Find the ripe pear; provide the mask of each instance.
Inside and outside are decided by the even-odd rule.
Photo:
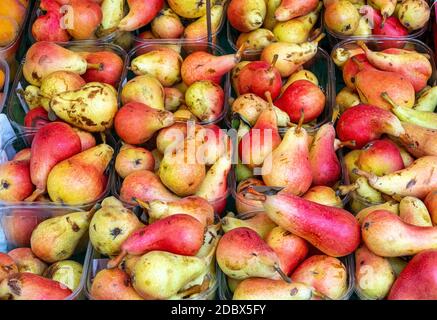
[[[184,31],[184,27],[178,15],[174,11],[169,8],[164,8],[158,13],[151,23],[151,30],[153,34],[156,38],[167,39],[176,39],[180,37]]]
[[[259,28],[248,33],[241,33],[237,40],[236,44],[237,48],[241,48],[244,44],[244,49],[248,51],[254,50],[255,51],[262,50],[271,43],[276,42],[276,38],[272,31],[263,28]]]
[[[82,277],[83,270],[83,266],[79,263],[75,261],[71,260],[63,260],[65,261],[60,261],[53,264],[44,272],[44,277],[57,281],[69,288],[70,290],[75,291],[79,287]]]
[[[133,286],[138,293],[144,298],[165,299],[177,294],[184,286],[202,274],[208,267],[204,260],[197,257],[184,256],[170,253],[163,251],[152,251],[142,256],[135,265],[133,271],[132,280]]]
[[[181,81],[181,75],[180,71],[183,59],[178,53],[171,49],[165,48],[162,48],[150,51],[135,58],[131,61],[131,70],[137,75],[149,75],[158,79],[163,86],[168,87],[173,85]]]
[[[222,228],[224,232],[228,232],[234,229],[242,227],[246,227],[253,230],[258,233],[261,238],[265,239],[272,229],[273,229],[277,226],[268,216],[265,212],[261,211],[256,213],[253,215],[248,213],[247,215],[242,215],[238,218],[230,211],[226,216],[222,218]]]
[[[425,91],[422,91],[417,99],[413,108],[414,110],[423,111],[428,111],[432,112],[436,109],[437,105],[437,86],[427,88]]]
[[[358,27],[359,23],[361,17],[356,7],[352,3],[347,0],[340,0],[336,1],[325,8],[324,15],[324,20],[328,28],[333,31],[340,34],[345,35],[352,35]]]
[[[7,253],[14,261],[18,268],[18,272],[27,272],[39,275],[43,275],[44,271],[47,269],[47,265],[44,262],[37,258],[30,248],[17,248],[12,250]]]
[[[102,13],[101,30],[113,30],[117,28],[120,22],[124,16],[124,0],[103,0],[101,6]]]
[[[426,25],[429,20],[431,11],[427,1],[423,0],[404,0],[399,3],[399,7],[397,12],[397,16],[399,20],[407,29],[411,31],[421,29]]]
[[[94,207],[93,209],[87,212],[84,211],[71,213],[56,217],[50,218],[40,223],[35,229],[32,234],[31,241],[31,247],[34,254],[41,259],[50,263],[67,259],[73,255],[83,235],[87,234],[90,221],[97,207]]]
[[[378,10],[379,10],[383,18],[383,23],[388,17],[392,16],[395,10],[397,2],[399,1],[395,0],[368,0],[369,5]]]
[[[195,40],[199,41],[205,39],[208,35],[208,31],[206,26],[207,20],[207,16],[206,14],[201,17],[187,26],[184,31],[183,34],[184,39],[193,41]],[[223,11],[224,9],[222,5],[213,5],[211,8],[211,31],[212,35],[216,34],[220,26],[220,24],[223,18]]]
[[[92,283],[90,291],[91,298],[95,300],[143,300],[143,298],[136,292],[132,286],[130,277],[127,273],[117,268],[112,269],[103,269],[98,272],[95,276]]]
[[[60,202],[64,204],[75,205],[91,203],[98,199],[106,189],[108,179],[105,172],[112,158],[114,152],[113,148],[106,144],[100,144],[100,145],[84,151],[72,157],[57,164],[50,172],[47,182],[47,188],[50,198],[55,202]]]
[[[227,10],[227,14],[228,20],[231,26],[241,32],[248,32],[257,29],[261,27],[264,21],[266,14],[266,5],[265,0],[253,0],[249,1],[241,0],[231,0],[228,6]]]
[[[280,6],[276,9],[275,13],[275,17],[277,21],[286,21],[298,17],[305,15],[314,10],[315,10],[320,3],[320,1],[316,0],[282,0]]]
[[[138,29],[148,24],[159,12],[163,8],[164,4],[164,0],[150,0],[146,1],[132,0],[128,0],[129,9],[129,13],[120,21],[118,25],[118,29],[124,31],[133,31]]]
[[[319,83],[316,75],[310,71],[308,70],[303,69],[293,73],[288,79],[286,83],[282,86],[281,91],[282,94],[290,85],[299,80],[306,80],[312,82],[314,85],[319,86]]]
[[[165,110],[164,106],[165,96],[164,89],[160,82],[156,78],[149,75],[142,75],[134,78],[127,82],[123,88],[121,94],[121,100],[123,105],[132,102],[137,102],[145,104],[152,108],[160,110]]]
[[[91,82],[86,84],[77,90],[69,91],[54,96],[51,100],[49,106],[56,114],[61,119],[73,125],[86,131],[95,132],[102,132],[112,127],[114,117],[118,108],[118,103],[117,92],[111,85],[98,82]]]
[[[357,105],[361,103],[360,99],[357,93],[356,93],[348,87],[345,87],[339,91],[336,96],[336,103],[339,107],[340,108],[340,112],[342,113],[349,108]]]
[[[113,197],[108,197],[102,201],[102,208],[95,213],[90,223],[89,234],[90,241],[95,249],[100,253],[107,256],[114,256],[119,254],[122,243],[136,230],[144,226],[143,225],[134,213],[123,206],[122,202]]]
[[[278,22],[273,29],[273,33],[278,41],[284,42],[295,43],[299,44],[307,41],[310,35],[311,31],[316,23],[318,19],[319,13],[323,6],[322,2],[320,1],[316,9],[305,15],[298,17],[292,19],[284,22]]]
[[[276,25],[277,21],[275,17],[275,12],[281,3],[282,0],[266,0],[266,7],[267,11],[266,12],[266,16],[264,20],[263,27],[269,30],[273,30],[274,26]]]
[[[310,300],[312,297],[312,291],[310,287],[304,284],[298,282],[288,283],[282,280],[277,280],[258,278],[251,278],[245,280],[238,284],[234,291],[233,300]]]
[[[115,162],[115,169],[117,173],[120,177],[124,178],[133,172],[143,170],[148,170],[153,171],[155,166],[155,161],[153,156],[151,152],[144,148],[132,146],[133,145],[124,144],[120,149],[117,155]]]
[[[5,253],[0,252],[0,284],[3,279],[5,279],[10,274],[18,273],[18,267],[14,261],[10,256]]]
[[[216,120],[221,116],[224,106],[224,90],[219,86],[211,81],[205,80],[203,81],[198,81],[189,86],[185,94],[185,101],[188,108],[194,115],[202,121],[209,122]]]
[[[399,215],[399,203],[394,201],[389,201],[384,203],[370,206],[363,209],[357,213],[356,218],[361,226],[365,218],[372,212],[378,210],[383,210],[388,211],[396,215]]]
[[[372,30],[370,20],[367,16],[361,16],[358,25],[353,34],[353,36],[367,37],[372,35]]]
[[[336,207],[343,208],[343,203],[337,192],[333,189],[329,187],[325,186],[313,186],[301,197],[307,200],[328,206],[332,206]]]
[[[399,206],[399,210],[400,214],[399,215],[402,220],[407,223],[418,226],[425,227],[429,227],[433,226],[430,215],[427,208],[424,203],[420,199],[413,197],[408,196],[401,199]]]
[[[180,16],[186,18],[191,19],[200,17],[206,14],[206,10],[207,6],[205,1],[200,2],[196,0],[167,0],[168,4],[173,11]]]

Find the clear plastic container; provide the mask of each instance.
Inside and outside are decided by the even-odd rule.
[[[0,88],[0,93],[2,94],[0,98],[0,113],[1,113],[6,102],[9,88],[10,76],[10,71],[9,66],[5,60],[1,59],[0,60],[0,69],[4,74],[5,77],[4,80],[3,88]]]
[[[98,44],[109,43],[118,44],[118,40],[122,38],[124,32],[116,30],[106,35],[99,37],[95,39],[83,40],[75,40],[73,39],[67,42],[57,42],[59,43],[82,44],[84,43],[89,44]],[[34,5],[30,18],[27,33],[28,31],[28,37],[31,44],[37,42],[32,33],[32,28],[34,23],[38,17],[44,14],[43,10],[40,7],[40,0],[37,0]],[[127,3],[125,5],[127,8]]]
[[[16,153],[25,148],[30,148],[34,136],[36,132],[30,132],[22,133],[18,134],[15,138],[10,139],[4,143],[3,149],[0,151],[0,155],[4,152],[7,156],[8,160],[10,160],[14,157]],[[112,183],[113,177],[113,164],[115,155],[106,169],[105,174],[107,178],[106,188],[98,198],[93,202],[75,206],[77,208],[84,210],[88,210],[95,204],[101,201],[109,194]],[[106,143],[115,149],[116,145],[115,139],[111,135],[107,134],[106,137]],[[32,202],[31,204],[38,205],[55,204],[57,203],[51,202]],[[100,135],[95,136],[97,144],[102,143],[102,139]],[[27,205],[27,202],[17,202],[16,205]],[[0,202],[0,206],[3,204],[12,205],[11,203]]]
[[[315,132],[324,124],[331,121],[335,104],[336,93],[335,88],[335,72],[334,65],[329,55],[326,51],[319,47],[315,56],[303,65],[303,68],[314,73],[318,79],[320,88],[326,96],[325,108],[319,117],[315,120],[309,123],[302,125],[310,134]],[[233,116],[232,105],[229,105],[228,112],[225,119],[225,123],[228,128],[231,128],[232,116]],[[230,83],[227,85],[231,88],[232,98],[238,98]],[[279,133],[284,134],[288,129],[288,127],[279,127]],[[284,78],[283,80],[284,84],[288,79]]]
[[[82,211],[84,210],[76,207],[61,206],[52,204],[28,203],[19,203],[21,204],[4,205],[0,206],[0,252],[7,252],[17,247],[11,238],[13,237],[14,230],[7,229],[6,225],[10,219],[14,219],[14,217],[17,213],[21,216],[25,216],[28,219],[35,219],[35,224],[39,223],[44,220],[53,217],[67,214],[69,213]],[[85,284],[90,252],[87,249],[85,245],[72,257],[68,260],[75,260],[83,265],[83,272],[79,286],[74,291],[66,300],[78,300],[83,299],[83,289]]]
[[[228,20],[227,22],[227,39],[228,43],[232,49],[236,52],[239,49],[236,44],[239,36],[241,34],[239,31],[232,27]],[[258,60],[262,52],[262,49],[255,50],[253,49],[248,49],[243,51],[242,56],[243,60],[250,60],[248,61]],[[320,11],[318,20],[312,30],[321,29],[322,29],[322,20],[323,16],[322,11]]]
[[[351,35],[344,35],[331,30],[329,28],[323,20],[323,27],[325,31],[326,29],[327,37],[328,41],[331,48],[343,41],[349,40],[351,41],[358,40],[363,38],[367,39],[384,39],[388,37],[377,35],[372,35],[368,37],[355,36]],[[427,22],[425,26],[420,29],[416,30],[412,32],[408,35],[404,37],[393,38],[399,40],[401,39],[404,40],[424,39],[426,35],[426,31],[428,30],[428,26],[429,22]],[[324,15],[324,9],[323,12]]]
[[[15,61],[15,56],[20,47],[21,41],[23,38],[25,27],[30,16],[31,11],[30,9],[32,5],[30,1],[27,8],[27,9],[25,18],[16,38],[6,46],[0,46],[0,59],[5,59],[10,65],[14,63]]]
[[[138,210],[143,211],[136,202],[128,202],[121,198],[120,192],[122,185],[123,181],[114,168],[113,175],[111,191],[112,195],[114,196],[123,203],[124,207],[128,208],[132,210]],[[224,196],[213,201],[209,201],[210,205],[215,209],[215,214],[217,217],[221,217],[225,211],[228,203],[228,198],[230,198],[232,186],[231,177],[231,171],[228,176],[228,190]],[[154,141],[148,141],[143,147],[149,150],[154,150]],[[115,152],[115,159],[122,145],[122,142],[118,142]]]
[[[354,255],[350,255],[345,257],[339,258],[346,267],[348,277],[347,282],[347,290],[345,294],[340,298],[336,300],[349,300],[353,293],[354,293],[355,273],[354,274],[355,268],[353,256]],[[220,268],[217,263],[217,275],[219,283],[219,288],[218,292],[219,300],[232,300],[233,294],[229,287],[227,283],[227,276]]]
[[[91,247],[93,246],[89,243],[87,258],[88,259],[86,263],[87,267],[86,277],[86,281],[84,284],[84,290],[86,295],[89,300],[94,300],[90,292],[91,292],[92,283],[95,276],[99,271],[106,268],[107,261],[109,260],[107,257],[103,256]],[[200,294],[182,300],[215,300],[217,291],[219,285],[219,281],[213,273],[210,273],[209,275],[211,283],[208,289]]]
[[[196,42],[187,41],[183,40],[173,41],[165,41],[163,40],[158,42],[152,41],[148,42],[136,47],[129,52],[129,59],[130,63],[136,57],[151,51],[155,50],[161,46],[181,46],[181,51],[180,55],[184,60],[190,53],[189,51],[185,50],[186,46],[190,46],[195,44]],[[228,112],[229,104],[228,106],[228,101],[230,94],[230,74],[228,73],[223,76],[221,84],[224,92],[224,103],[223,110],[218,116],[215,120],[209,121],[197,122],[202,125],[215,124],[219,123],[225,116]],[[222,48],[212,43],[208,43],[207,46],[209,53],[220,56],[225,54]],[[127,75],[127,82],[135,77],[135,75],[133,72],[129,71]]]
[[[218,39],[219,35],[223,28],[225,23],[226,17],[226,11],[229,0],[217,0],[213,2],[220,3],[223,7],[223,12],[217,31],[209,36],[204,37],[196,39],[187,39],[182,37],[175,39],[144,39],[138,36],[143,32],[150,30],[150,24],[144,27],[139,30],[135,31],[135,35],[134,39],[135,47],[152,42],[155,43],[161,43],[165,44],[169,42],[175,43],[179,43],[181,41],[188,41],[185,46],[185,50],[189,52],[198,51],[208,51],[208,47],[210,40],[215,44]],[[181,21],[185,27],[198,19],[187,19],[181,18]],[[207,14],[211,14],[209,12],[207,6]],[[211,8],[213,5],[211,2]]]
[[[24,126],[24,117],[30,109],[21,93],[29,84],[26,80],[23,74],[23,67],[26,60],[23,59],[11,88],[11,91],[8,99],[6,112],[13,126],[21,132],[35,131],[33,130],[35,129]],[[103,44],[105,43],[96,44],[81,42],[80,44],[76,43],[65,43],[60,45],[72,51],[86,51],[90,52],[107,51],[115,53],[122,59],[124,65],[118,86],[118,90],[119,102],[120,100],[120,95],[123,83],[126,77],[128,62],[128,55],[121,47],[111,44]]]

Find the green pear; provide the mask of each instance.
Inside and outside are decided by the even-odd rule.
[[[53,264],[44,272],[44,277],[57,281],[64,285],[73,291],[79,287],[83,272],[83,266],[79,263],[75,261],[71,260],[63,260],[65,261],[60,261]]]
[[[133,270],[132,281],[133,287],[143,298],[166,299],[177,294],[183,287],[201,275],[207,269],[207,265],[204,260],[197,257],[185,256],[170,253],[162,251],[152,251],[142,256],[135,265]]]
[[[421,93],[415,104],[413,108],[413,110],[434,112],[437,106],[437,86],[433,86],[422,92]]]
[[[96,206],[88,212],[83,211],[71,213],[47,219],[39,224],[32,233],[31,240],[31,249],[36,256],[45,261],[51,263],[67,259],[72,256],[83,235],[88,231],[89,224],[92,217],[98,206]]]
[[[95,213],[90,223],[89,234],[90,241],[95,249],[100,253],[107,256],[115,256],[119,254],[122,243],[128,238],[131,233],[140,228],[144,226],[143,225],[134,213],[123,206],[122,202],[114,197],[108,197],[102,201],[102,208]]]

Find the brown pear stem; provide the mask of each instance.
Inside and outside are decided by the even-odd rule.
[[[348,141],[342,141],[338,144],[339,148],[345,147],[349,147],[349,148],[357,146],[356,145],[356,141],[354,140],[350,140]]]
[[[241,61],[243,54],[247,46],[247,44],[245,41],[240,47],[236,53],[235,54],[234,59],[235,57],[235,62],[237,63]]]
[[[301,111],[301,115],[296,129],[296,133],[300,133],[300,132],[302,128],[305,116],[304,114],[304,110],[302,108]]]
[[[290,283],[291,283],[291,279],[287,276],[277,264],[275,264],[274,268],[285,282]]]
[[[261,201],[265,201],[267,197],[265,197],[267,196],[263,194],[259,192],[258,193],[255,189],[254,190],[252,186],[251,186],[246,189],[246,193],[249,194],[256,195],[260,200]]]
[[[122,261],[127,254],[127,253],[124,249],[118,256],[114,258],[109,260],[107,264],[107,268],[110,269],[116,268]]]
[[[101,205],[98,203],[96,203],[88,212],[88,217],[91,219],[96,212],[101,209]]]
[[[374,174],[361,170],[357,168],[355,168],[351,171],[355,174],[366,178],[370,181],[373,180],[375,180],[376,176]]]
[[[388,18],[387,14],[383,14],[382,20],[381,23],[381,30],[384,26],[387,18]]]
[[[355,57],[357,56],[352,56],[350,59],[357,65],[360,71],[362,71],[364,68],[364,64]]]
[[[321,31],[321,29],[316,29],[314,33],[314,34],[318,34],[315,39],[310,41],[310,42],[314,42],[317,43],[321,41],[326,35],[325,33],[320,33]]]
[[[365,51],[365,52],[369,50],[367,46],[364,42],[365,41],[360,40],[358,42],[357,40],[357,45]]]
[[[36,189],[31,195],[24,200],[26,202],[34,202],[39,196],[43,195],[46,191],[46,189]]]
[[[103,70],[103,63],[88,63],[87,65],[87,69],[91,69],[101,71]]]
[[[269,68],[269,71],[272,71],[276,64],[278,60],[279,56],[280,55],[276,54],[273,57],[273,59]]]
[[[267,99],[270,108],[273,108],[273,104],[272,97],[270,91],[266,91],[264,94]]]
[[[150,208],[149,204],[137,198],[134,198],[133,200],[138,203],[141,207],[145,209],[150,210]]]
[[[103,144],[106,144],[106,135],[102,132],[100,132],[100,134],[102,141]]]
[[[334,107],[333,112],[331,119],[331,123],[335,123],[339,116],[340,112],[339,104],[338,106],[337,103]]]
[[[358,184],[352,184],[350,185],[341,185],[339,186],[337,191],[339,194],[344,196],[345,195],[351,192],[356,190],[359,187]]]
[[[397,107],[396,103],[391,99],[387,92],[382,92],[381,95],[382,98],[391,105],[392,109],[393,108]]]

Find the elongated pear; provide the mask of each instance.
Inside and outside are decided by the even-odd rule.
[[[260,237],[264,239],[276,225],[268,216],[264,211],[257,212],[253,215],[249,213],[246,215],[244,214],[237,217],[230,211],[226,216],[222,218],[222,227],[224,232],[228,232],[234,229],[242,227],[246,227],[253,230],[258,233]]]
[[[56,164],[80,152],[81,150],[81,144],[79,136],[76,133],[69,125],[61,122],[52,122],[39,129],[32,142],[30,165],[30,174],[32,182],[38,190],[27,200],[32,201],[39,195],[45,192],[48,178],[50,172]]]
[[[317,52],[318,42],[326,35],[321,33],[318,37],[311,41],[298,44],[279,42],[273,43],[263,49],[261,56],[261,60],[272,63],[276,54],[279,56],[275,65],[282,77],[288,77],[302,65],[314,57]]]
[[[396,278],[392,267],[388,259],[378,256],[373,253],[364,245],[362,245],[355,251],[355,287],[360,296],[366,299],[384,299],[387,295]]]
[[[425,227],[415,226],[402,221],[401,218],[385,210],[372,211],[363,221],[362,228],[362,238],[367,247],[374,253],[383,257],[397,257],[414,255],[424,250],[433,249],[437,249],[437,227]]]
[[[143,201],[162,200],[167,201],[175,201],[179,199],[179,198],[168,190],[162,183],[158,176],[152,172],[147,170],[142,170],[140,171],[134,172],[127,176],[123,181],[120,191],[120,198],[124,201],[134,204],[136,199],[139,199]]]
[[[414,88],[415,92],[418,92],[425,87],[432,73],[432,67],[429,59],[422,54],[414,51],[408,51],[397,54],[384,52],[375,52],[369,49],[365,43],[359,40],[358,44],[364,51],[368,60],[376,67],[382,70],[395,72],[403,76],[410,81]]]
[[[321,251],[333,257],[339,257],[347,255],[353,252],[358,246],[360,242],[360,234],[359,225],[354,216],[346,210],[339,208],[326,206],[315,203],[293,195],[289,193],[282,192],[272,196],[266,196],[264,203],[264,208],[271,219],[281,227],[306,240]]]
[[[308,137],[306,130],[298,126],[288,129],[282,141],[276,149],[265,158],[262,168],[262,176],[265,183],[268,186],[283,187],[285,191],[297,195],[302,195],[309,189],[312,183],[313,177],[309,158]]]
[[[159,12],[163,8],[164,4],[164,0],[151,0],[147,1],[137,0],[128,0],[127,2],[129,6],[129,13],[120,21],[118,25],[118,29],[124,31],[133,31],[138,29],[148,24]]]
[[[272,279],[277,277],[277,273],[280,269],[278,256],[262,239],[256,232],[251,229],[244,227],[240,227],[232,230],[224,234],[220,240],[217,247],[216,256],[217,261],[221,269],[227,276],[240,280],[256,277],[268,278]]]
[[[427,111],[432,112],[436,109],[437,105],[437,86],[433,86],[425,91],[424,93],[423,91],[417,100],[413,108],[414,110],[423,111]]]
[[[152,50],[133,59],[131,63],[131,70],[137,75],[143,75],[148,74],[158,79],[164,87],[169,87],[181,81],[180,71],[183,59],[178,53],[171,49],[165,48],[161,48],[158,50]]]
[[[204,198],[197,196],[189,196],[176,201],[153,200],[146,203],[138,199],[136,200],[140,205],[148,210],[149,220],[155,221],[176,214],[186,214],[194,217],[206,227],[214,222],[214,208]]]
[[[40,86],[43,78],[53,72],[58,71],[68,71],[83,75],[87,69],[87,61],[77,53],[76,53],[54,43],[42,41],[44,42],[37,42],[30,47],[26,54],[26,58],[23,67],[23,74],[26,80],[31,84],[36,86]]]
[[[401,199],[399,204],[400,218],[405,222],[413,225],[425,227],[429,227],[433,226],[430,215],[427,208],[424,203],[420,199],[413,197],[408,196]]]
[[[87,233],[91,219],[97,208],[95,207],[88,212],[84,211],[71,213],[61,216],[50,218],[40,223],[34,230],[31,237],[31,245],[32,251],[36,256],[45,261],[51,263],[67,259],[72,256],[83,235]]]
[[[297,43],[297,44],[306,42],[310,35],[311,31],[315,25],[318,19],[320,10],[323,6],[322,2],[319,0],[317,7],[312,11],[307,14],[300,16],[284,22],[279,22],[275,25],[273,29],[273,33],[278,41],[282,42]]]
[[[310,287],[304,284],[296,282],[288,283],[282,280],[277,280],[258,278],[251,278],[243,281],[235,288],[233,300],[310,300],[312,296],[312,291]]]
[[[112,147],[106,144],[101,144],[86,150],[57,164],[50,172],[47,182],[47,190],[52,201],[72,205],[88,204],[97,200],[104,193],[107,186],[108,177],[104,174],[112,158],[114,151]]]
[[[177,294],[183,287],[198,277],[206,271],[207,265],[204,260],[200,258],[174,254],[163,251],[152,251],[142,256],[135,265],[133,270],[132,281],[134,289],[144,298],[165,299]]]
[[[417,158],[424,156],[437,156],[437,130],[428,129],[411,123],[403,122],[402,125],[406,133],[400,135],[400,140],[402,144],[407,150],[410,153]]]
[[[388,195],[405,197],[406,196],[412,196],[420,199],[424,199],[428,193],[437,188],[437,156],[425,156],[416,160],[407,168],[379,177],[375,175],[359,171],[357,172],[367,178],[370,185],[374,188]]]
[[[310,160],[313,178],[313,185],[322,185],[331,186],[337,182],[341,175],[341,166],[334,149],[335,129],[331,122],[322,126],[317,132],[312,143],[309,154],[309,160]]]
[[[123,206],[122,202],[114,197],[108,197],[101,202],[101,209],[98,210],[91,219],[89,231],[89,238],[95,250],[104,255],[109,256],[114,256],[120,253],[122,243],[136,230],[144,226],[143,225],[135,214]]]
[[[297,0],[282,0],[281,3],[275,12],[275,19],[278,21],[286,21],[298,17],[308,14],[310,12],[315,10],[319,4],[318,0],[303,1],[301,0],[295,1]]]
[[[24,273],[18,273],[12,274],[0,282],[0,300],[63,300],[68,298],[72,294],[71,290],[60,283],[60,282],[45,278],[41,276],[26,272]]]
[[[183,37],[188,40],[201,40],[207,38],[208,34],[207,23],[207,15],[204,15],[186,27],[183,33]],[[223,17],[223,5],[215,5],[211,7],[211,31],[213,35],[218,31],[221,21]]]
[[[117,111],[118,105],[117,91],[111,85],[98,82],[91,82],[86,84],[77,90],[64,92],[57,95],[52,98],[49,105],[59,118],[77,127],[90,132],[102,132],[112,127],[114,117]]]

